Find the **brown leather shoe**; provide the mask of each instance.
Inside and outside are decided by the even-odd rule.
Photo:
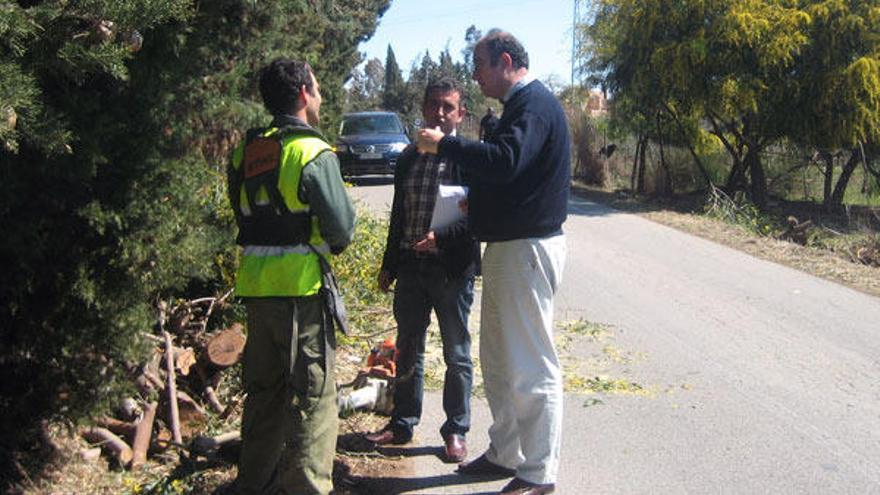
[[[486,458],[485,453],[476,459],[470,462],[460,464],[456,472],[464,475],[487,476],[497,477],[501,478],[512,477],[516,474],[515,470],[498,465],[493,463]]]
[[[500,493],[500,495],[541,495],[553,493],[555,490],[555,484],[537,484],[526,481],[519,478],[515,478],[504,487]]]
[[[459,434],[448,434],[445,439],[445,457],[444,462],[453,463],[460,463],[464,461],[467,455],[467,451],[466,440],[464,436]]]
[[[389,445],[398,445],[407,443],[411,440],[411,436],[404,435],[397,433],[391,428],[386,428],[377,432],[364,435],[364,438],[368,441],[373,443],[378,446]]]

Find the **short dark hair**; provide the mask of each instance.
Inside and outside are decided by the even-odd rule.
[[[259,88],[265,107],[274,115],[291,113],[297,110],[297,98],[303,85],[310,92],[313,86],[312,70],[308,63],[284,58],[279,58],[274,60],[261,70],[259,84]]]
[[[427,100],[430,94],[435,91],[448,92],[457,92],[463,104],[464,97],[465,97],[462,85],[454,78],[448,76],[444,76],[437,79],[432,80],[426,85],[423,97],[423,103]]]
[[[529,60],[528,53],[520,42],[511,34],[496,28],[489,31],[478,43],[486,46],[487,51],[491,65],[496,66],[500,58],[503,53],[508,53],[512,60],[514,68],[529,68]]]

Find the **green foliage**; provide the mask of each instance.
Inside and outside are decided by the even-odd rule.
[[[449,76],[455,78],[463,88],[462,100],[465,107],[476,121],[483,114],[489,103],[471,77],[473,73],[472,54],[474,46],[481,36],[481,32],[474,26],[469,26],[465,36],[467,46],[462,51],[465,62],[453,62],[452,56],[447,49],[440,53],[438,61],[434,61],[427,50],[419,59],[413,61],[406,80],[394,54],[393,48],[389,45],[384,67],[378,59],[369,60],[363,70],[355,69],[352,74],[352,81],[348,88],[346,102],[346,111],[372,110],[383,109],[398,112],[405,124],[411,128],[422,119],[421,106],[424,90],[428,82],[443,76]]]
[[[355,336],[352,340],[339,335],[341,343],[350,345],[363,344],[365,352],[376,339],[382,339],[393,334],[394,328],[391,293],[382,293],[377,287],[377,279],[383,256],[387,234],[387,220],[377,218],[365,208],[359,206],[357,216],[357,224],[353,243],[339,256],[333,259],[333,267],[341,285],[352,328]]]
[[[876,0],[746,0],[736,1],[606,0],[596,3],[593,21],[582,29],[584,52],[580,54],[582,68],[590,75],[590,80],[612,91],[615,96],[615,119],[634,133],[658,141],[661,136],[697,149],[698,125],[706,126],[723,144],[731,158],[726,183],[727,189],[748,190],[760,208],[766,203],[765,169],[760,156],[769,145],[786,138],[810,148],[833,149],[876,141],[880,122],[880,41]],[[663,121],[676,123],[675,134],[660,127]]]
[[[385,62],[385,71],[383,97],[382,102],[385,110],[406,114],[408,107],[408,102],[406,96],[406,85],[392,48],[389,44]]]
[[[128,367],[143,355],[139,333],[152,330],[156,322],[155,304],[160,300],[224,292],[229,286],[236,261],[231,215],[225,193],[224,163],[246,127],[267,122],[256,92],[255,72],[273,57],[285,55],[310,61],[325,94],[322,115],[331,132],[342,108],[343,82],[360,59],[356,45],[370,36],[390,0],[350,2],[291,0],[266,1],[228,0],[58,1],[0,3],[0,177],[0,210],[4,219],[4,236],[0,244],[0,260],[9,268],[0,275],[0,374],[0,408],[4,409],[0,467],[7,481],[11,453],[41,419],[60,416],[74,420],[91,413],[128,383]]]
[[[378,58],[374,58],[367,61],[363,69],[355,68],[352,72],[352,78],[346,96],[345,110],[351,112],[362,111],[381,110],[384,90],[384,67]]]

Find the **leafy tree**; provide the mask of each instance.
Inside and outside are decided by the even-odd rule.
[[[424,90],[428,82],[439,76],[439,66],[431,57],[429,52],[425,51],[418,66],[414,61],[410,69],[409,75],[405,83],[405,95],[404,99],[405,103],[399,111],[406,125],[411,128],[416,127],[422,119],[422,102]]]
[[[767,199],[765,172],[761,160],[761,152],[785,134],[784,116],[791,103],[791,71],[798,55],[809,39],[805,33],[810,17],[788,0],[741,0],[734,2],[719,0],[652,0],[648,2],[632,0],[605,0],[599,2],[593,22],[586,28],[591,40],[586,51],[594,58],[587,65],[595,80],[599,80],[618,97],[630,98],[633,116],[653,127],[648,134],[659,140],[669,132],[663,128],[664,114],[675,122],[683,139],[698,118],[706,118],[712,132],[722,141],[733,162],[727,181],[728,189],[748,187],[755,202],[763,207]]]
[[[406,114],[408,109],[407,107],[406,86],[391,45],[389,44],[386,57],[385,66],[384,88],[383,99],[383,107],[387,110]]]
[[[455,65],[452,60],[451,54],[449,53],[448,48],[440,53],[439,58],[438,68],[437,69],[439,74],[442,76],[456,77],[457,73]]]
[[[880,143],[880,18],[877,14],[880,1],[834,1],[803,1],[802,6],[811,19],[809,30],[809,43],[798,58],[793,72],[797,75],[795,101],[787,115],[788,136],[794,142],[813,148],[825,163],[824,205],[828,208],[841,205],[847,185],[858,164],[868,161],[863,157],[864,143]],[[837,154],[843,155],[844,163],[835,184],[833,179]]]
[[[4,409],[0,453],[4,481],[13,481],[12,457],[41,419],[63,416],[75,420],[102,406],[126,380],[129,366],[139,361],[146,345],[137,336],[154,328],[158,301],[225,290],[235,263],[230,212],[226,203],[223,170],[229,152],[241,138],[241,129],[267,120],[256,93],[255,71],[277,55],[309,59],[320,79],[325,99],[322,115],[331,130],[342,107],[342,83],[361,58],[356,45],[371,35],[389,0],[335,1],[170,0],[58,2],[0,2],[0,193],[5,235],[0,242],[0,259],[7,268],[0,276],[0,408]]]
[[[347,93],[346,111],[355,111],[378,110],[382,107],[382,100],[384,89],[384,68],[381,61],[377,57],[367,61],[363,70],[356,68],[352,71],[352,76]]]
[[[477,43],[482,37],[482,32],[474,25],[470,25],[465,32],[465,40],[466,44],[461,53],[464,61],[456,64],[455,68],[458,80],[461,82],[467,94],[465,100],[467,110],[478,118],[485,112],[487,107],[491,105],[495,107],[496,113],[500,113],[497,103],[491,104],[488,100],[482,93],[478,85],[472,78],[474,70],[473,57],[473,52]]]

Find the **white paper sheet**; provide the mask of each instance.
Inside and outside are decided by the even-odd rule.
[[[467,188],[464,186],[459,186],[439,185],[437,199],[434,208],[430,226],[430,230],[442,229],[451,225],[463,218],[465,214],[460,208],[459,203],[467,198]]]

